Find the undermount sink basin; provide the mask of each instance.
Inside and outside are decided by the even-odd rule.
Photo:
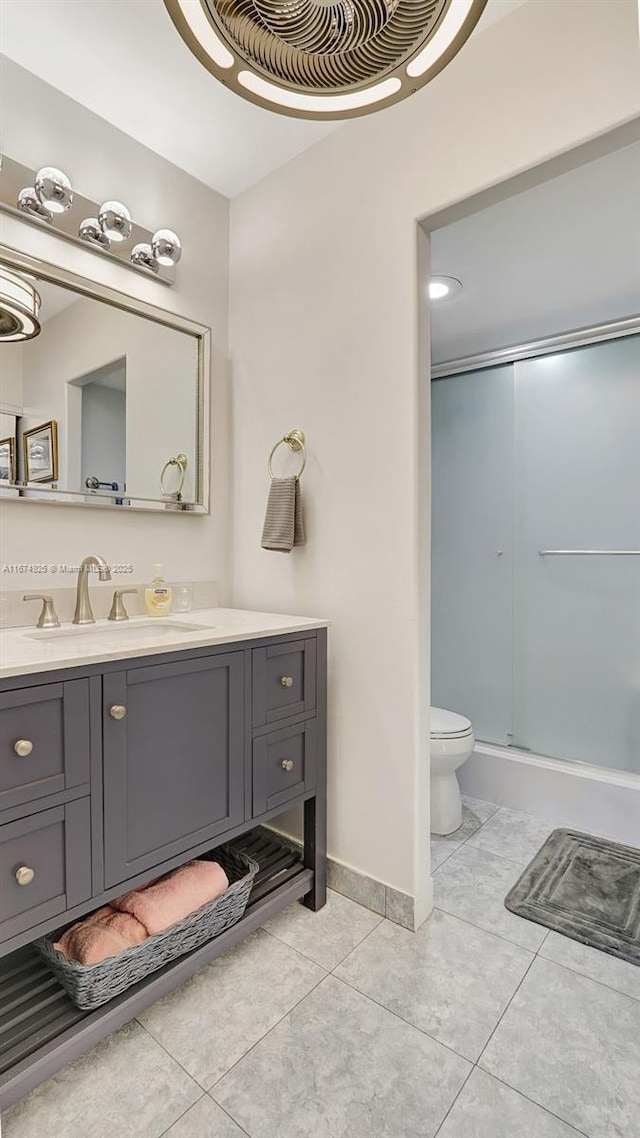
[[[67,638],[90,637],[97,640],[123,641],[147,639],[156,640],[160,638],[175,639],[177,635],[210,630],[213,626],[190,623],[163,618],[157,618],[148,620],[115,622],[65,626],[54,629],[42,629],[24,634],[29,638],[39,640],[57,640]]]

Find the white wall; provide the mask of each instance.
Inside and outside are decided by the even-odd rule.
[[[131,295],[212,327],[213,357],[212,417],[212,508],[211,517],[113,512],[3,500],[0,504],[0,563],[78,563],[87,552],[99,553],[112,562],[134,563],[133,581],[146,581],[154,561],[164,561],[168,579],[218,580],[223,601],[228,593],[228,519],[229,429],[227,343],[228,313],[228,201],[67,97],[4,58],[0,70],[0,103],[3,108],[3,151],[33,168],[52,163],[66,171],[81,193],[99,202],[111,197],[123,199],[136,219],[151,229],[164,225],[175,229],[182,238],[184,251],[172,289],[73,245],[40,227],[0,213],[0,242],[58,264]],[[19,587],[43,586],[42,576],[20,578]],[[0,580],[3,589],[13,585],[6,577]]]
[[[429,900],[424,872],[427,823],[426,724],[420,717],[426,700],[428,459],[427,368],[418,364],[416,220],[545,160],[640,113],[636,0],[584,0],[576,21],[575,5],[533,0],[470,41],[453,63],[416,97],[386,112],[349,123],[232,202],[231,331],[233,366],[233,572],[235,604],[323,615],[331,619],[331,681],[329,854],[418,898],[423,912]],[[266,490],[266,457],[276,438],[295,425],[306,430],[310,455],[303,481],[309,544],[288,557],[259,550],[259,540]]]

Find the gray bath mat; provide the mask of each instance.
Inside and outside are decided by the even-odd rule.
[[[557,829],[551,834],[505,899],[505,905],[512,912],[607,953],[640,966],[640,850],[569,829]]]

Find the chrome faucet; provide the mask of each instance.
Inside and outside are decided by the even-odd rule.
[[[90,555],[84,559],[79,568],[77,586],[76,605],[72,624],[87,624],[95,622],[89,598],[89,568],[95,565],[98,569],[98,577],[100,581],[107,581],[111,579],[110,569],[103,557]]]

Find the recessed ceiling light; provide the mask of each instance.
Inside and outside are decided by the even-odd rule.
[[[429,282],[429,299],[433,301],[452,297],[458,294],[462,291],[462,283],[456,278],[445,276],[433,276]]]

